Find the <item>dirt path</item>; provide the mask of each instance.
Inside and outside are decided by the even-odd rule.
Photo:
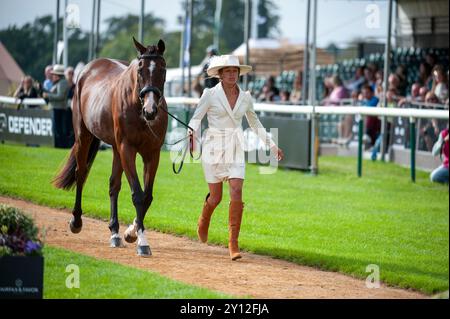
[[[243,252],[243,259],[237,262],[230,262],[227,248],[202,244],[186,238],[150,231],[147,235],[154,255],[149,258],[140,258],[136,256],[134,244],[127,244],[125,248],[115,249],[109,247],[110,234],[106,222],[84,217],[82,233],[75,235],[68,230],[69,211],[49,208],[24,201],[0,196],[0,202],[22,209],[32,215],[40,227],[47,227],[46,244],[63,248],[87,255],[158,273],[179,281],[238,296],[250,296],[254,298],[416,298],[427,298],[427,296],[412,291],[393,288],[383,285],[377,289],[368,289],[365,285],[365,281],[334,272],[326,272],[284,261]],[[121,225],[121,235],[127,226]]]

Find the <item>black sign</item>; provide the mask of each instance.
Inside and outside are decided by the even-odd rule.
[[[26,109],[18,110],[0,107],[0,141],[12,141],[26,144],[30,144],[54,146],[53,112],[48,110],[34,109]]]
[[[310,168],[310,120],[303,118],[291,118],[272,115],[260,115],[259,119],[269,135],[274,141],[283,151],[285,155],[285,159],[277,165],[283,167],[306,170]],[[254,150],[250,142],[247,154],[247,162],[254,162],[249,159],[255,159],[258,164],[268,164],[269,158],[267,154],[261,158],[262,153],[258,150]],[[248,127],[246,120],[243,124],[243,129],[249,133],[254,134]],[[247,138],[247,142],[249,142],[249,136],[244,133]],[[257,140],[261,143],[259,139],[253,137],[253,141]]]
[[[0,299],[42,299],[43,295],[43,283],[44,261],[43,257],[39,256],[5,256],[0,258]]]

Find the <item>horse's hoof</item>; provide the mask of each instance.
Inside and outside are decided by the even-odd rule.
[[[149,246],[137,246],[137,252],[138,256],[143,257],[150,257],[152,254],[151,250]]]
[[[113,235],[110,240],[110,247],[115,248],[120,248],[124,247],[124,246],[120,237],[119,236],[115,236]]]
[[[77,222],[74,218],[72,218],[69,224],[71,232],[75,234],[80,233],[82,229],[82,219],[80,218],[81,219]]]
[[[125,233],[124,236],[125,241],[128,243],[133,243],[137,240],[137,236],[136,235],[134,236],[128,233]]]

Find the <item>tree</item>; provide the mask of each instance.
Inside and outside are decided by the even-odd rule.
[[[105,21],[108,23],[107,31],[102,41],[102,48],[99,56],[104,57],[113,58],[121,60],[130,61],[136,57],[137,53],[132,41],[133,36],[137,39],[138,32],[139,16],[130,14],[125,16],[109,18]],[[164,31],[165,25],[165,21],[149,13],[144,16],[144,37],[143,44],[146,45],[156,44],[160,38],[166,42],[166,51],[164,55],[168,67],[177,67],[179,63],[180,32],[167,33]]]
[[[216,0],[195,0],[193,9],[194,13],[193,23],[192,56],[192,64],[199,64],[205,55],[205,50],[213,41],[214,20],[216,5]],[[228,53],[232,51],[242,44],[244,39],[244,28],[245,0],[227,0],[222,2],[221,28],[220,35],[220,50],[222,54]],[[276,36],[279,32],[278,27],[279,17],[276,13],[277,7],[272,0],[260,0],[258,10],[260,18],[263,23],[259,25],[259,31],[260,37]],[[185,0],[182,3],[183,10],[185,10]]]
[[[276,13],[278,7],[270,0],[259,0],[258,9],[258,18],[260,19],[258,22],[258,36],[261,38],[268,38],[280,35],[280,31],[278,26],[280,17]]]
[[[0,31],[0,39],[25,73],[31,75],[33,78],[42,82],[44,79],[44,67],[52,63],[53,51],[54,20],[51,15],[44,16],[36,18],[34,22],[26,24],[20,28],[14,25]],[[69,30],[70,43],[69,44],[70,51],[69,58],[69,65],[75,65],[80,61],[86,61],[88,48],[88,34],[78,29]],[[62,27],[62,18],[59,22],[60,29]]]

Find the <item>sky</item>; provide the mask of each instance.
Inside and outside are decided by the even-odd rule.
[[[318,23],[317,28],[317,43],[319,47],[324,47],[333,41],[340,47],[344,47],[355,38],[376,38],[381,42],[385,42],[387,18],[387,0],[372,1],[356,0],[317,0]],[[35,18],[48,14],[54,14],[56,10],[56,0],[0,0],[0,30],[12,25],[21,26],[28,22],[32,22]],[[307,0],[274,0],[279,9],[281,37],[302,41],[306,38],[306,14]],[[145,0],[145,11],[150,12],[166,21],[167,32],[181,29],[177,22],[177,17],[182,14],[181,5],[181,0]],[[101,20],[114,16],[119,16],[130,13],[139,14],[141,0],[101,0]],[[68,4],[75,4],[79,7],[81,28],[89,31],[91,24],[92,0],[68,0]],[[101,30],[105,30],[106,24],[101,24]],[[60,0],[61,8],[65,0]]]

